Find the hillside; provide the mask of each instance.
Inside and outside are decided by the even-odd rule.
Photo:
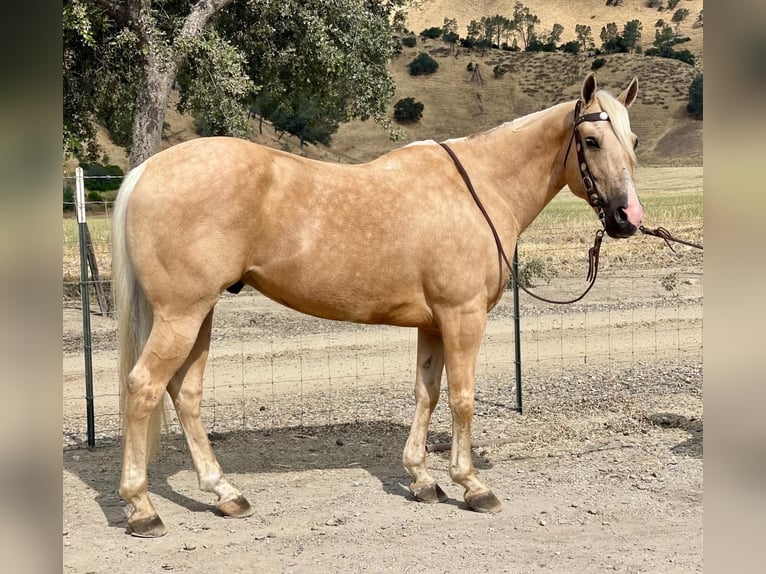
[[[561,53],[530,53],[493,50],[480,59],[479,52],[459,49],[457,55],[451,55],[443,42],[427,40],[412,48],[406,48],[392,63],[391,68],[397,87],[390,111],[393,116],[393,103],[404,97],[413,97],[425,105],[423,117],[417,124],[401,126],[406,135],[402,142],[391,142],[384,131],[370,122],[352,122],[341,127],[330,148],[336,155],[351,161],[365,161],[405,143],[422,139],[444,139],[482,131],[509,120],[577,96],[583,78],[589,71],[593,59]],[[622,90],[634,75],[639,78],[639,98],[631,110],[632,125],[640,140],[639,159],[644,165],[702,165],[702,122],[690,119],[685,111],[689,84],[702,65],[703,27],[692,27],[702,7],[702,0],[682,0],[677,8],[687,8],[689,15],[679,28],[679,34],[692,39],[680,46],[695,53],[698,63],[695,68],[677,60],[622,54],[604,56],[607,64],[597,71],[599,85],[616,93]],[[614,21],[620,30],[629,20],[640,19],[643,28],[642,45],[644,49],[652,46],[656,21],[661,18],[669,23],[673,12],[647,8],[645,0],[624,0],[621,7],[606,6],[605,0],[529,0],[523,3],[540,18],[539,30],[550,30],[556,22],[564,26],[562,42],[574,39],[575,24],[588,24],[598,45],[601,27]],[[471,20],[494,14],[512,16],[515,0],[495,0],[475,1],[423,0],[418,8],[410,11],[408,27],[416,33],[429,27],[442,25],[445,17],[456,18],[461,36]],[[420,51],[426,51],[439,62],[439,70],[430,77],[409,76],[407,65]],[[466,68],[469,62],[479,66],[484,83],[479,86]],[[508,70],[502,78],[494,79],[492,71],[496,64]]]
[[[620,6],[606,6],[606,0],[521,0],[541,21],[535,28],[541,31],[550,31],[555,23],[563,25],[562,43],[576,39],[574,27],[578,24],[591,26],[595,43],[600,44],[599,34],[602,27],[611,22],[615,22],[620,30],[626,22],[636,19],[642,22],[642,49],[650,48],[654,39],[655,24],[660,18],[670,25],[673,12],[681,8],[688,10],[689,14],[679,27],[678,34],[692,38],[690,42],[684,43],[681,47],[701,56],[703,27],[694,28],[694,24],[703,6],[703,0],[681,0],[673,10],[661,10],[647,7],[647,0],[623,0]],[[464,37],[469,21],[498,14],[511,18],[516,0],[420,0],[417,7],[409,10],[408,27],[417,34],[430,26],[442,26],[445,17],[457,19],[458,33]]]
[[[355,121],[341,126],[330,147],[308,145],[303,153],[317,159],[354,163],[368,160],[411,141],[457,137],[491,128],[503,122],[577,96],[583,78],[590,70],[593,58],[560,53],[531,53],[490,50],[481,58],[478,52],[461,49],[454,55],[441,40],[419,40],[417,47],[404,49],[389,66],[397,87],[389,109],[392,118],[394,103],[403,97],[413,97],[425,105],[422,119],[418,123],[399,126],[405,137],[394,143],[383,128],[372,122]],[[632,125],[640,140],[638,156],[642,165],[703,165],[702,122],[690,119],[685,110],[689,85],[696,72],[702,69],[703,27],[692,27],[702,7],[702,0],[682,0],[676,8],[687,8],[689,15],[679,28],[679,33],[692,39],[679,47],[693,52],[699,61],[695,68],[677,60],[623,54],[605,55],[606,64],[597,71],[598,85],[617,93],[636,75],[639,80],[639,98],[631,110]],[[625,22],[635,19],[642,21],[644,50],[652,45],[656,21],[661,18],[669,23],[673,12],[646,8],[644,0],[624,0],[621,7],[606,6],[604,0],[529,0],[523,3],[540,18],[539,30],[550,30],[555,22],[564,26],[562,42],[573,39],[575,24],[590,24],[597,45],[602,26],[614,21],[621,31]],[[464,34],[468,21],[495,14],[512,15],[514,0],[462,1],[424,0],[410,12],[408,27],[417,33],[428,27],[442,25],[445,17],[457,19],[460,33]],[[177,113],[172,102],[167,117],[163,148],[196,136],[191,118]],[[298,139],[285,135],[280,138],[265,123],[262,134],[258,133],[257,122],[253,122],[253,141],[299,153]],[[409,76],[407,65],[421,51],[427,52],[439,62],[439,70],[431,76]],[[114,163],[127,164],[123,150],[110,145],[104,136],[107,152]],[[478,66],[484,83],[478,84],[466,68],[469,62]],[[492,71],[497,64],[507,71],[502,78],[494,79]]]

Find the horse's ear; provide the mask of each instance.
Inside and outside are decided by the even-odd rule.
[[[629,85],[617,98],[627,109],[632,105],[636,98],[638,90],[638,80],[635,76]]]
[[[581,98],[585,107],[587,107],[591,103],[595,93],[597,86],[595,76],[591,71],[585,79],[582,86],[581,93]]]

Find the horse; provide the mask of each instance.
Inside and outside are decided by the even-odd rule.
[[[255,511],[245,496],[224,477],[200,418],[203,376],[210,345],[213,310],[224,290],[236,291],[246,284],[287,307],[325,319],[416,328],[415,413],[403,453],[403,465],[412,478],[410,493],[417,502],[443,502],[448,497],[427,470],[425,443],[430,419],[438,399],[445,367],[452,421],[450,479],[464,488],[464,501],[477,512],[499,512],[502,503],[476,474],[470,452],[477,357],[490,310],[501,300],[510,271],[500,258],[490,226],[466,188],[472,182],[502,244],[510,245],[564,186],[588,202],[612,238],[630,237],[643,222],[643,208],[633,183],[636,137],[631,131],[628,111],[638,92],[637,77],[617,96],[599,88],[592,72],[583,80],[578,97],[480,133],[443,142],[427,141],[407,145],[362,164],[332,164],[301,157],[236,138],[213,137],[191,140],[157,153],[129,172],[119,190],[113,213],[113,282],[118,319],[123,455],[119,494],[129,505],[128,531],[137,537],[159,537],[167,531],[148,494],[147,463],[158,444],[163,398],[168,392],[186,437],[201,490],[217,495],[216,507],[226,517],[246,517]]]

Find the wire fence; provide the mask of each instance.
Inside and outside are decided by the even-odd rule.
[[[380,419],[410,423],[417,337],[416,330],[332,322],[296,314],[248,288],[238,295],[224,294],[215,311],[211,352],[205,374],[202,420],[211,433],[323,424],[356,424]],[[521,348],[524,389],[535,400],[545,400],[546,388],[572,385],[585,395],[603,381],[646,378],[658,368],[673,371],[675,377],[699,376],[702,360],[702,254],[684,247],[672,252],[657,238],[639,237],[621,241],[604,241],[599,280],[586,298],[575,306],[556,306],[540,303],[522,293],[520,300]],[[585,286],[586,254],[595,229],[592,214],[569,194],[560,194],[518,241],[521,280],[544,296],[566,297]],[[86,428],[84,353],[77,226],[65,203],[63,220],[64,408],[64,447],[84,445]],[[477,369],[477,416],[511,416],[515,405],[514,300],[509,292],[490,314]],[[113,440],[120,435],[116,333],[110,294],[105,312],[100,308],[91,279],[91,341],[96,440]],[[651,189],[644,201],[657,207],[652,225],[665,225],[677,234],[698,241],[702,238],[701,181],[684,184],[684,190]],[[111,261],[110,238],[111,199],[86,202],[93,250],[106,294],[110,293]],[[172,415],[169,419],[170,432],[181,432]],[[570,218],[570,209],[584,216]]]

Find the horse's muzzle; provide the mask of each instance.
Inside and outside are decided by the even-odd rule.
[[[643,223],[644,211],[643,207],[637,197],[627,198],[623,196],[609,202],[604,208],[604,223],[606,232],[610,237],[617,238],[624,238],[629,237],[635,234]]]

